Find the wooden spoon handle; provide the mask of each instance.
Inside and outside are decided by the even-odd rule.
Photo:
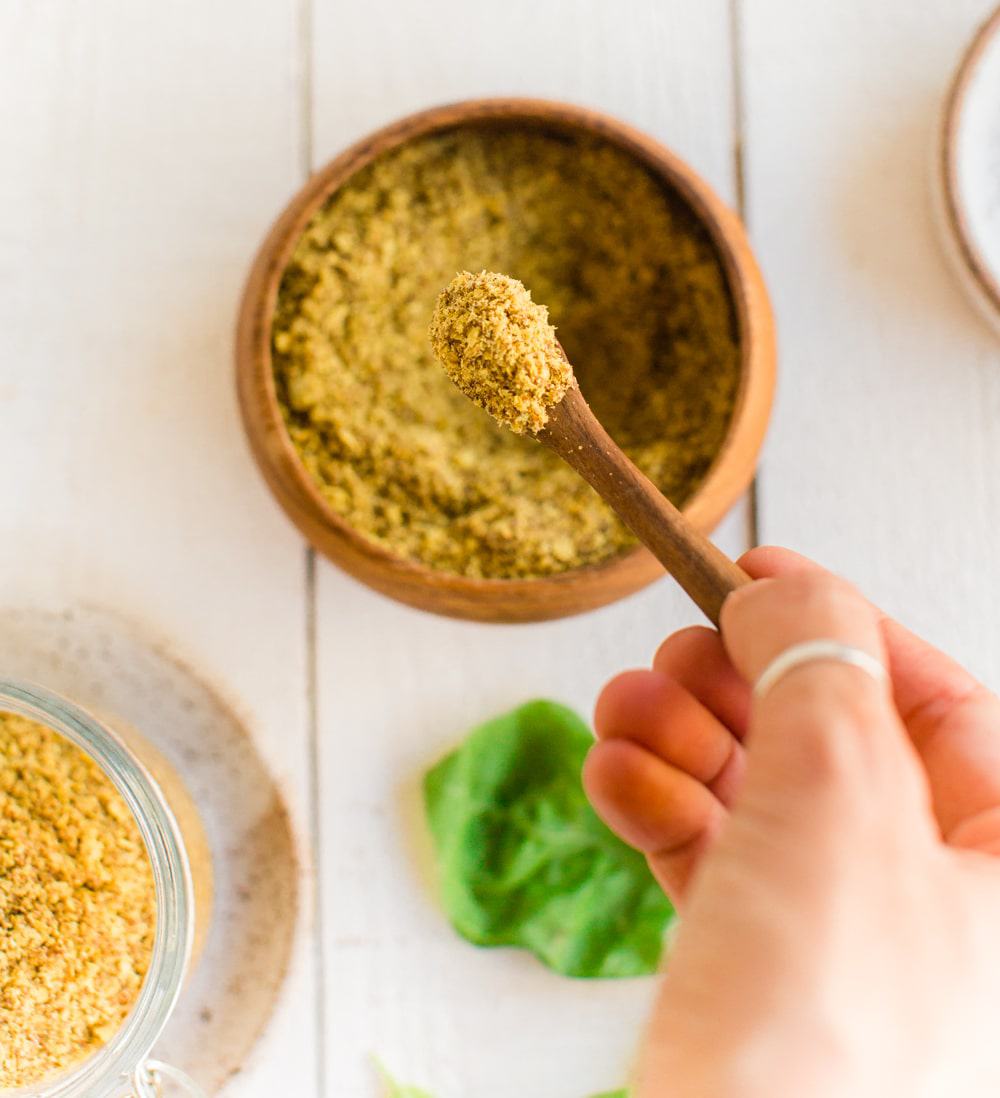
[[[718,627],[722,604],[731,592],[751,582],[751,578],[699,531],[640,473],[642,481],[638,483],[613,482],[604,489],[590,481],[636,535],[653,553],[714,625]]]
[[[628,458],[604,430],[574,383],[560,403],[551,410],[549,422],[537,438],[556,452],[588,482],[660,561],[714,625],[718,626],[722,604],[732,591],[751,582],[751,578],[687,520],[682,514]]]

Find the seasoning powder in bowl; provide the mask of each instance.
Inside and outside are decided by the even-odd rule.
[[[21,716],[0,712],[0,911],[4,923],[0,961],[0,1090],[37,1084],[73,1065],[101,1047],[118,1029],[138,997],[153,951],[156,903],[152,870],[138,827],[123,799],[95,762],[55,731]]]
[[[595,413],[636,464],[680,506],[696,491],[725,438],[735,403],[740,367],[734,310],[721,262],[707,232],[684,202],[624,151],[597,137],[559,135],[536,129],[462,127],[421,137],[386,152],[339,187],[308,225],[282,278],[271,332],[276,389],[292,444],[327,502],[357,531],[395,555],[467,577],[528,579],[601,563],[634,544],[634,539],[593,491],[537,441],[506,432],[457,390],[435,360],[427,335],[437,295],[458,271],[500,270],[529,286],[542,302]]]

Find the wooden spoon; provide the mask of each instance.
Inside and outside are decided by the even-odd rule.
[[[751,582],[751,578],[699,531],[683,515],[625,455],[600,424],[584,398],[574,377],[562,400],[548,409],[548,422],[535,437],[561,457],[590,484],[665,567],[714,625],[718,626],[721,607],[727,596],[734,590]]]

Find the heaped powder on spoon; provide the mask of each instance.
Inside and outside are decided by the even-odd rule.
[[[364,537],[393,554],[468,577],[513,578],[545,576],[607,561],[635,541],[594,491],[538,441],[506,431],[458,391],[436,360],[427,335],[436,298],[458,271],[502,271],[521,281],[544,304],[594,414],[642,471],[679,506],[700,484],[727,435],[740,377],[735,314],[721,261],[707,232],[683,201],[634,158],[604,140],[527,128],[466,126],[418,138],[383,154],[340,186],[307,226],[283,275],[271,333],[276,390],[291,442],[328,505]]]
[[[561,352],[545,306],[533,302],[529,291],[518,281],[502,274],[483,271],[478,274],[460,272],[439,295],[430,327],[430,339],[436,355],[457,387],[502,425],[520,434],[539,431],[547,422],[549,408],[561,400],[573,378],[570,365]]]

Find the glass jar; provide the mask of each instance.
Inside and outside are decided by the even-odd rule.
[[[150,1059],[150,1054],[171,1015],[187,975],[196,944],[203,936],[211,877],[208,862],[195,868],[203,883],[197,887],[185,833],[190,833],[203,858],[208,856],[199,822],[179,780],[155,752],[145,753],[137,734],[119,735],[81,708],[37,685],[0,679],[0,712],[13,712],[55,730],[94,760],[116,788],[134,816],[147,851],[155,888],[156,923],[150,964],[136,1002],[119,1030],[101,1047],[67,1071],[27,1087],[2,1093],[21,1098],[115,1098],[127,1095],[150,1098],[160,1093],[160,1081],[166,1076],[194,1095],[202,1093],[184,1074]]]

